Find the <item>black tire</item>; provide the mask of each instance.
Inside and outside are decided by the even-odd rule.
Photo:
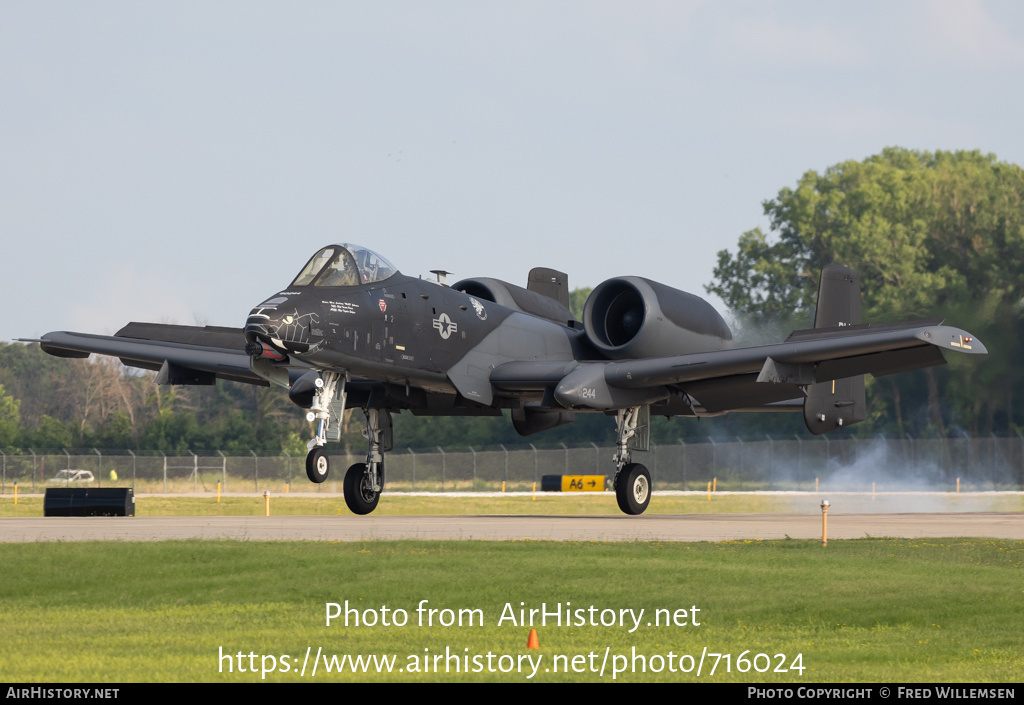
[[[344,496],[346,504],[353,513],[359,515],[365,515],[371,513],[377,506],[380,496],[380,492],[374,492],[370,487],[370,481],[365,463],[358,463],[351,466],[346,473],[344,483]]]
[[[330,470],[330,465],[328,456],[324,448],[318,447],[312,450],[307,454],[306,461],[306,470],[308,479],[312,482],[317,484],[322,483],[328,478]]]
[[[616,496],[619,508],[625,513],[631,515],[638,515],[643,513],[649,505],[651,494],[652,485],[649,471],[643,464],[631,463],[623,467],[619,473],[616,485]]]

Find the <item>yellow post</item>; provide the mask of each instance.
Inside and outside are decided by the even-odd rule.
[[[815,479],[815,492],[817,493],[819,490],[819,479],[817,476]]]
[[[290,493],[290,481],[287,481],[286,484],[286,493]]]
[[[270,516],[270,494],[268,490],[265,490],[264,494],[265,502],[265,516]]]
[[[502,485],[502,493],[505,493],[506,489],[506,481],[503,480]]]
[[[827,546],[827,510],[829,506],[828,500],[823,500],[821,503],[822,515],[823,519],[822,528],[822,547]]]
[[[711,501],[712,484],[709,480],[708,484],[707,493],[707,497],[708,501]]]
[[[18,485],[16,481],[14,484],[14,505],[17,505],[18,501]]]
[[[220,503],[221,499],[221,481],[217,481],[217,502]]]
[[[956,479],[956,492],[959,493],[960,491],[960,479],[958,476]]]
[[[536,481],[534,481],[533,484],[533,493],[532,500],[535,501],[536,497]]]
[[[717,492],[717,477],[713,477],[713,483],[712,490],[713,492]]]

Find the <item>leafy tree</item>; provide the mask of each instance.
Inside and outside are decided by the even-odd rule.
[[[0,448],[14,446],[20,437],[22,431],[20,417],[20,400],[14,398],[6,392],[4,386],[0,383]]]
[[[786,187],[762,206],[771,223],[771,237],[756,228],[741,235],[736,252],[720,251],[709,292],[719,295],[737,314],[763,321],[779,315],[809,314],[813,309],[818,273],[824,265],[835,262],[858,269],[862,275],[864,312],[867,321],[900,320],[940,317],[946,313],[984,339],[992,354],[985,362],[954,360],[958,373],[951,379],[931,368],[911,376],[875,385],[889,411],[883,422],[899,433],[905,432],[901,403],[926,404],[929,427],[940,434],[945,431],[944,400],[952,400],[965,412],[959,420],[976,432],[993,429],[1001,417],[1007,430],[1014,430],[1012,400],[1022,378],[1012,362],[1019,347],[1020,307],[1024,286],[1024,169],[978,152],[921,152],[893,147],[862,161],[847,161],[828,168],[822,175],[809,170],[793,188]]]
[[[31,435],[29,446],[40,449],[54,449],[69,448],[74,446],[74,438],[72,432],[58,419],[44,415],[37,427]]]
[[[586,301],[592,291],[591,287],[582,287],[570,291],[569,296],[569,308],[575,318],[581,322],[583,319],[583,313]]]

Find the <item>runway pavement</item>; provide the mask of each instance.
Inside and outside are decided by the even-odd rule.
[[[116,540],[137,541],[180,539],[225,539],[266,541],[302,540],[319,541],[353,541],[410,539],[455,540],[646,541],[703,541],[793,539],[821,539],[822,516],[811,514],[704,514],[698,515],[590,516],[362,516],[188,517],[68,517],[0,518],[0,542]],[[1024,513],[951,513],[851,514],[828,514],[828,538],[833,539],[875,537],[927,538],[950,537],[985,537],[1024,540]]]

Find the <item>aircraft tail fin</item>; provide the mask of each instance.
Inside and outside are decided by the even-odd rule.
[[[865,420],[867,413],[864,375],[814,384],[808,387],[804,407],[805,426],[811,433],[818,435]],[[856,325],[861,323],[860,275],[855,270],[832,264],[823,268],[820,279],[814,323],[814,329]]]

